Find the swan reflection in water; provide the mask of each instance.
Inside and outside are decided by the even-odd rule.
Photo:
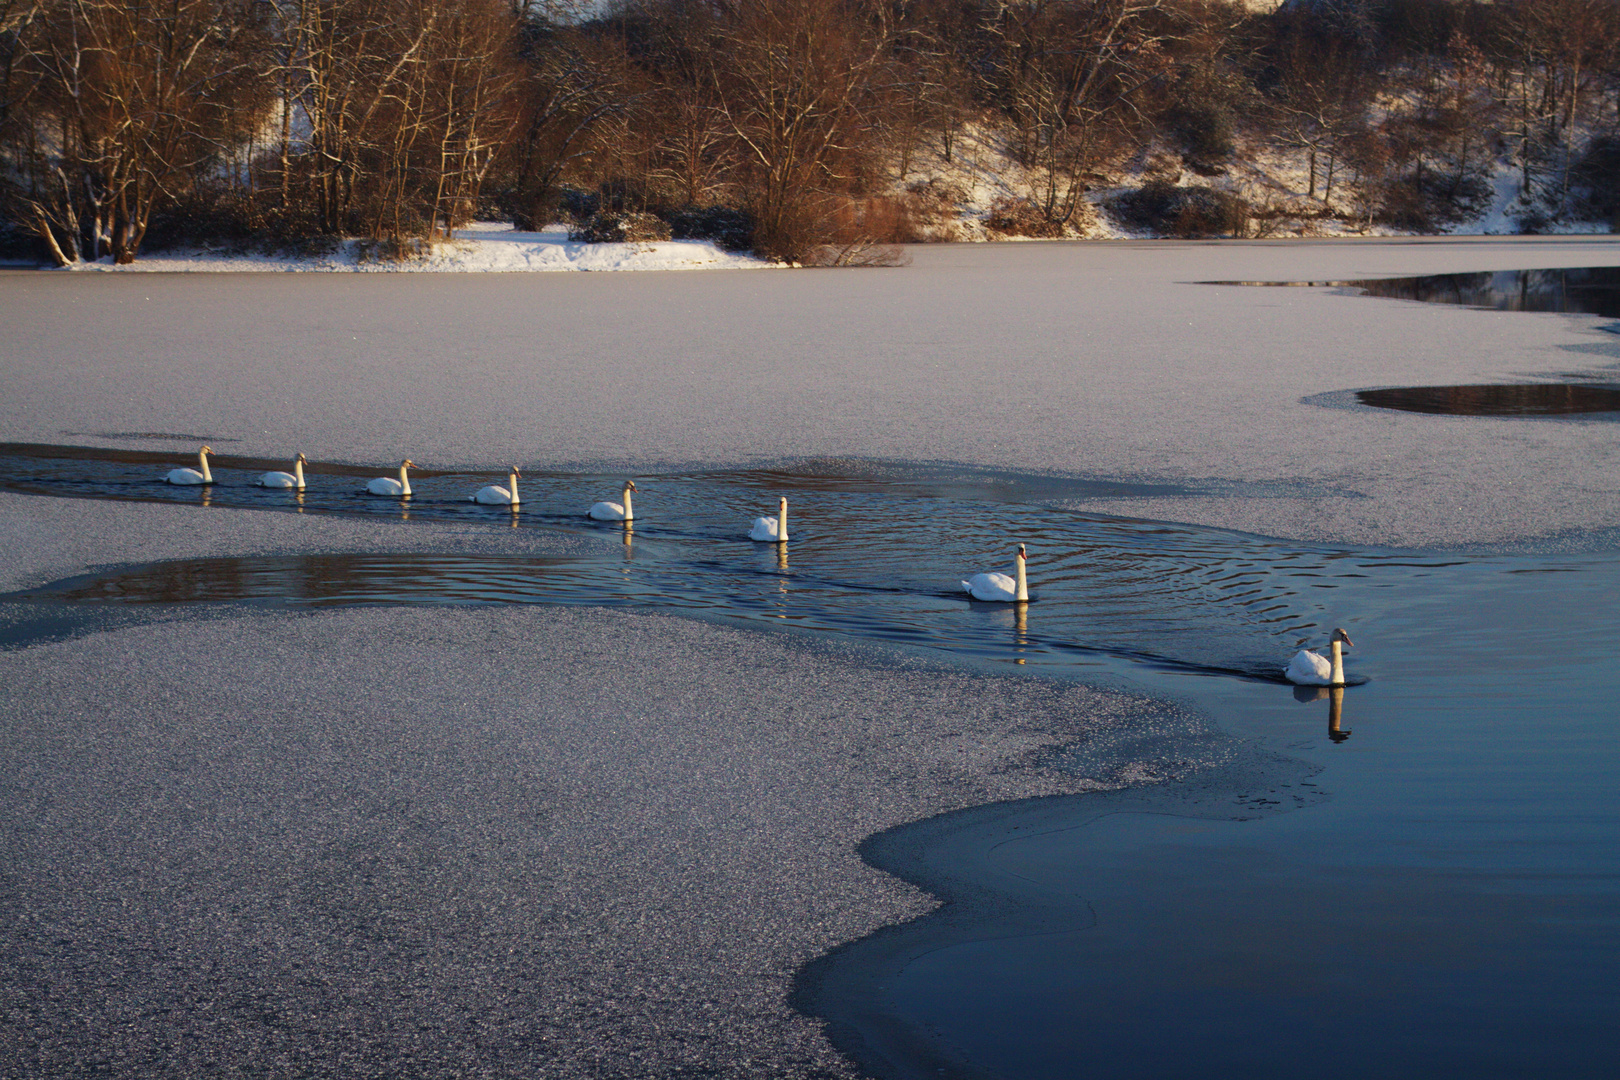
[[[778,544],[776,548],[776,564],[778,571],[785,573],[789,570],[788,555],[788,546],[785,544]],[[785,581],[781,583],[781,591],[786,592],[786,584]]]
[[[1010,605],[1009,618],[1002,621],[1004,625],[1009,622],[1013,633],[1012,638],[1015,653],[1023,653],[1030,644],[1028,633],[1028,609],[1029,605],[1027,601],[1015,601]],[[1014,664],[1026,665],[1026,659],[1020,655],[1014,658]]]
[[[1342,709],[1344,690],[1343,686],[1323,687],[1296,686],[1293,691],[1295,699],[1303,704],[1327,698],[1329,702],[1328,735],[1332,742],[1341,743],[1348,739],[1352,733],[1350,729],[1342,729]]]

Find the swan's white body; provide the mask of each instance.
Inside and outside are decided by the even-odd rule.
[[[787,500],[783,496],[779,502],[779,515],[775,517],[761,517],[754,519],[750,534],[752,540],[760,542],[785,542],[789,539],[787,531]]]
[[[1028,595],[1025,562],[1026,557],[1024,544],[1020,544],[1015,557],[1014,576],[994,572],[980,573],[961,583],[964,589],[975,599],[986,601],[1020,602],[1028,600]]]
[[[495,485],[484,486],[471,497],[474,502],[487,505],[507,505],[516,506],[520,504],[518,488],[519,469],[511,465],[508,479],[509,487],[505,488]]]
[[[604,501],[593,504],[588,511],[588,516],[595,520],[610,521],[633,521],[632,493],[637,490],[633,482],[627,480],[622,490],[622,504]]]
[[[409,497],[412,493],[408,477],[408,469],[415,464],[409,459],[405,459],[401,464],[399,470],[399,478],[380,477],[369,481],[364,490],[370,494],[380,496]]]
[[[188,468],[176,468],[167,473],[164,478],[167,483],[178,485],[195,485],[210,484],[214,483],[208,464],[208,456],[211,452],[211,447],[203,446],[199,452],[200,470]]]
[[[1335,629],[1330,642],[1331,660],[1311,650],[1302,650],[1294,656],[1284,671],[1285,678],[1296,685],[1343,686],[1345,682],[1343,669],[1342,646],[1351,646],[1350,639],[1342,629]]]
[[[303,454],[299,453],[295,459],[292,473],[277,471],[266,472],[258,479],[258,486],[272,488],[294,488],[302,491],[306,486],[303,470],[303,466],[307,460]]]

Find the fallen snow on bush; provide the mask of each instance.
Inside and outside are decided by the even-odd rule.
[[[298,256],[207,249],[177,250],[144,254],[131,264],[116,266],[109,259],[71,267],[76,270],[134,272],[486,272],[760,269],[776,265],[749,254],[728,252],[707,241],[688,240],[630,243],[588,243],[568,241],[568,227],[559,224],[536,232],[518,232],[506,223],[476,222],[456,232],[452,240],[425,246],[421,253],[398,259],[386,257],[370,242],[347,240],[329,254]]]

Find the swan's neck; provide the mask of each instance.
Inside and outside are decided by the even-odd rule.
[[[515,506],[519,504],[518,482],[518,473],[514,471],[509,474],[509,484],[510,504]]]
[[[205,482],[211,482],[212,479],[208,461],[208,456],[206,452],[199,452],[200,467],[200,471]]]
[[[408,495],[412,494],[408,478],[408,467],[402,463],[399,472],[399,477],[401,488],[401,495]]]
[[[1330,678],[1330,685],[1342,685],[1344,681],[1342,654],[1342,643],[1335,639],[1331,643],[1332,668]]]
[[[786,541],[788,538],[787,525],[787,502],[785,498],[782,498],[779,505],[777,536],[777,541]]]
[[[303,468],[303,463],[301,459],[295,459],[294,464],[294,468],[295,484],[296,488],[301,489],[305,488],[305,480]]]
[[[624,513],[623,520],[628,521],[632,520],[633,516],[632,495],[632,489],[627,485],[622,492],[622,502]]]
[[[1028,596],[1025,559],[1021,557],[1015,557],[1015,574],[1016,582],[1015,601],[1028,601]]]

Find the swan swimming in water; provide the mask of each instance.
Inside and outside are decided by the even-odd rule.
[[[370,494],[380,496],[409,497],[412,493],[407,470],[415,464],[408,458],[403,460],[399,468],[399,479],[381,477],[370,480],[364,490]]]
[[[610,521],[633,521],[632,495],[637,489],[632,481],[626,480],[622,492],[623,504],[604,501],[595,503],[589,508],[588,516],[595,520]]]
[[[188,468],[176,468],[167,473],[164,478],[167,483],[178,485],[201,485],[214,483],[208,464],[208,455],[212,453],[211,447],[205,445],[199,450],[200,470]]]
[[[505,505],[518,506],[520,502],[517,483],[520,473],[518,467],[514,465],[509,467],[508,489],[493,485],[484,486],[470,498],[476,503],[488,505]]]
[[[304,454],[298,452],[293,464],[293,472],[270,471],[261,475],[257,482],[258,486],[270,488],[293,488],[301,491],[306,488],[303,467],[308,461]]]
[[[781,496],[779,503],[779,513],[777,517],[761,517],[755,518],[749,535],[752,540],[762,542],[785,542],[789,539],[787,531],[787,499]]]
[[[971,579],[961,583],[964,589],[975,599],[986,601],[1027,601],[1028,597],[1025,562],[1026,558],[1025,544],[1019,543],[1017,550],[1014,567],[1015,576],[992,572],[975,574]]]
[[[1341,646],[1345,648],[1354,647],[1344,629],[1335,628],[1330,639],[1331,661],[1312,650],[1302,650],[1295,655],[1283,673],[1290,682],[1300,685],[1331,686],[1341,686],[1345,684]]]

